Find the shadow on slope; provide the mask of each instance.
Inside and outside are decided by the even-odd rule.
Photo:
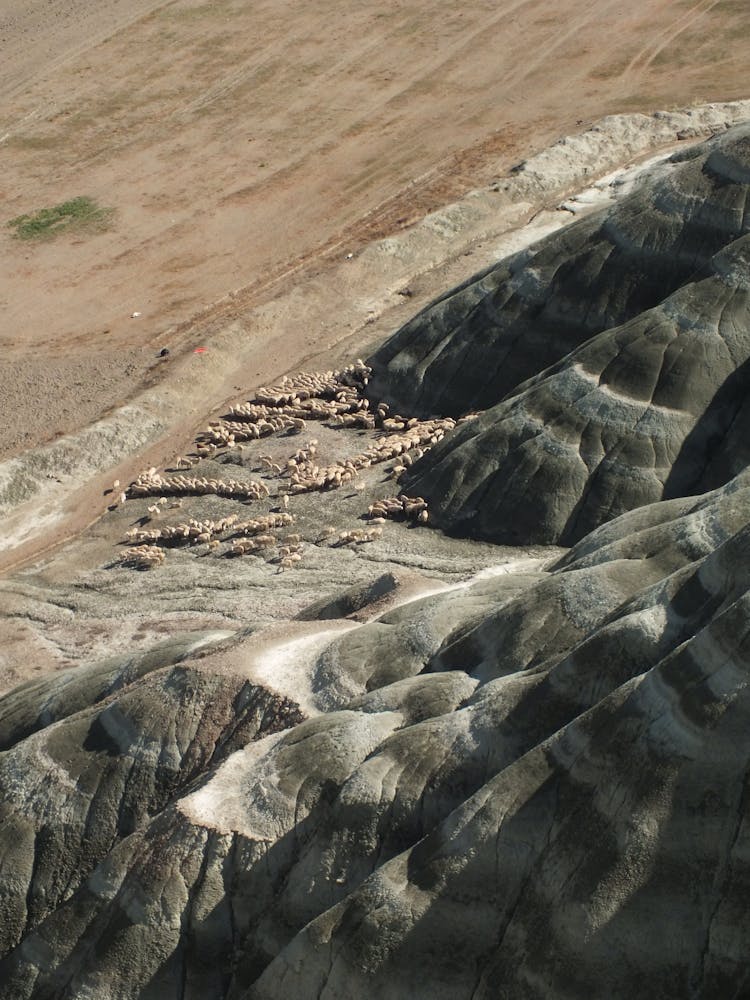
[[[580,545],[559,569],[517,591],[500,578],[453,591],[441,648],[432,652],[446,592],[398,608],[360,631],[369,663],[391,656],[391,635],[427,628],[428,641],[417,643],[377,681],[346,648],[354,632],[337,637],[320,657],[327,677],[340,670],[340,703],[329,712],[270,735],[247,733],[220,765],[207,758],[202,781],[184,789],[134,833],[114,844],[82,883],[63,895],[5,958],[0,975],[13,1000],[74,1000],[95,986],[99,1000],[199,996],[204,1000],[341,995],[466,998],[498,994],[576,996],[606,987],[609,996],[629,997],[644,973],[666,998],[714,994],[742,972],[746,911],[735,911],[747,876],[739,825],[746,756],[750,544],[745,477],[703,498],[677,501],[629,513]],[[19,797],[41,772],[32,754],[45,729],[16,743]],[[48,822],[63,829],[76,805],[72,790]],[[131,696],[162,698],[149,674],[130,685]],[[28,884],[4,882],[5,904],[27,898]],[[62,726],[72,737],[79,715],[49,726],[51,738]],[[665,934],[678,913],[680,934]]]
[[[603,330],[622,325],[665,299],[703,270],[713,255],[748,231],[747,195],[750,182],[750,126],[743,125],[686,152],[673,155],[670,164],[618,204],[575,223],[526,250],[491,267],[435,301],[388,340],[369,360],[375,372],[369,388],[370,397],[413,416],[461,415],[467,411],[491,407],[519,386]]]
[[[551,368],[526,383],[507,399],[451,433],[406,473],[405,491],[428,499],[431,523],[454,534],[513,544],[546,543],[572,544],[609,519],[643,504],[701,490],[723,469],[729,472],[741,467],[748,450],[736,422],[750,388],[750,297],[745,269],[750,265],[750,237],[743,237],[712,260],[708,276],[685,285],[658,306],[620,327],[596,335]]]

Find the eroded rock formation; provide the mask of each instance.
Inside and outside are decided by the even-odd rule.
[[[750,743],[750,471],[746,467],[750,340],[746,196],[750,179],[750,129],[744,127],[691,152],[610,214],[587,220],[442,299],[380,351],[376,391],[404,410],[455,414],[483,406],[487,412],[453,430],[410,470],[407,487],[429,499],[430,523],[489,539],[575,543],[564,555],[508,562],[453,586],[374,568],[371,580],[334,595],[315,593],[281,641],[253,627],[162,644],[147,655],[108,660],[23,685],[0,700],[0,985],[10,1000],[266,1000],[549,998],[741,998],[750,990],[748,771]]]
[[[622,512],[658,500],[699,493],[726,482],[747,464],[747,397],[750,386],[750,217],[750,127],[739,126],[718,139],[673,158],[673,164],[613,208],[587,218],[473,280],[415,318],[374,356],[371,391],[401,405],[414,398],[419,413],[456,413],[485,408],[483,415],[453,432],[405,475],[406,492],[426,497],[432,523],[453,533],[513,544],[536,542],[570,544]]]
[[[76,710],[83,683],[65,704],[65,683],[29,684],[0,703],[7,749],[3,756],[3,984],[12,997],[77,997],[258,997],[578,995],[606,986],[609,996],[629,996],[646,980],[664,996],[734,996],[747,971],[745,797],[750,547],[747,476],[701,498],[656,505],[625,515],[586,539],[551,570],[490,577],[408,603],[334,637],[315,658],[309,674],[326,710],[305,721],[288,699],[216,672],[209,657],[132,673],[103,690],[102,671],[91,670],[90,707]],[[252,635],[222,642],[252,652]]]

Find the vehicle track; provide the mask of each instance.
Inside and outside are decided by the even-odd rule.
[[[718,4],[720,0],[699,0],[691,8],[682,15],[674,20],[633,57],[621,75],[622,79],[625,80],[648,69],[661,52],[683,33],[694,26],[697,22],[707,15]]]

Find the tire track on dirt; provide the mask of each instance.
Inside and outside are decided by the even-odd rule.
[[[532,3],[538,4],[540,0],[510,0],[478,25],[464,31],[449,49],[436,59],[426,62],[418,77],[388,99],[388,103],[402,96],[422,80],[433,75],[498,23]],[[273,63],[274,58],[295,47],[293,38],[285,38],[282,44],[270,50],[266,48],[260,61],[230,73],[207,91],[175,113],[179,117],[186,116],[209,105],[214,101],[230,93],[235,88]],[[353,50],[350,48],[343,56],[330,64],[326,71],[315,77],[315,90],[364,62],[369,54],[385,46],[388,40],[374,39]],[[287,103],[287,112],[304,111],[308,104],[307,96],[303,96]],[[399,33],[397,24],[390,36],[397,41]],[[368,104],[365,110],[369,112],[378,104],[377,100]],[[360,106],[357,121],[367,117]]]
[[[613,9],[621,9],[621,3],[617,0],[608,0],[608,2],[599,2],[599,0],[591,0],[585,13],[569,23],[564,32],[556,31],[552,42],[539,50],[533,58],[526,58],[523,62],[523,71],[520,77],[508,73],[503,82],[517,83],[529,76],[544,64],[550,61],[551,57],[557,50],[579,34],[589,24],[601,19],[604,14]]]
[[[387,215],[392,205],[403,201],[408,192],[432,182],[448,169],[456,157],[453,151],[422,173],[386,196],[359,217],[354,224],[293,261],[286,260],[253,281],[229,292],[186,320],[160,335],[162,340],[166,336],[185,348],[195,336],[196,326],[205,331],[206,324],[224,321],[241,313],[250,303],[296,275],[313,261],[321,264],[344,249],[356,244],[359,233],[367,233],[372,239],[371,227],[380,215]],[[585,12],[573,21],[532,59],[524,61],[524,76],[541,66],[556,50],[578,34],[586,24],[602,16],[602,12],[620,6],[620,0],[610,0],[603,4],[598,0],[590,0]],[[449,58],[432,61],[431,73],[443,70],[449,59],[460,58],[461,51],[472,43],[485,29],[471,31],[471,35],[455,46]],[[484,22],[485,27],[536,0],[514,0]],[[290,174],[303,166],[309,152],[285,168],[284,174]],[[512,70],[506,76],[507,81],[518,80]]]
[[[631,60],[621,75],[621,79],[627,79],[636,73],[645,71],[666,47],[672,43],[681,34],[690,28],[707,14],[718,4],[719,0],[699,0],[688,11],[670,23],[668,27],[639,51]]]
[[[550,40],[536,50],[532,58],[526,51],[522,62],[514,62],[499,82],[511,92],[518,89],[520,83],[552,59],[553,55],[589,25],[599,20],[612,9],[620,9],[622,5],[618,0],[589,0],[580,16],[568,21],[563,31],[557,26],[550,29]],[[430,76],[445,75],[451,67],[465,61],[467,52],[495,25],[532,1],[543,10],[547,8],[536,0],[516,0],[487,20],[481,28],[471,33],[469,37],[456,44],[450,52],[431,66],[429,72],[423,74],[411,84],[409,89],[423,85]]]
[[[103,20],[106,25],[102,30],[91,32],[84,18],[78,17],[76,37],[84,34],[86,38],[84,42],[70,46],[58,58],[45,61],[40,68],[38,61],[41,56],[34,52],[33,41],[22,48],[23,58],[16,72],[7,70],[10,60],[6,64],[7,76],[0,90],[0,96],[6,101],[15,97],[25,88],[44,79],[108,39],[158,10],[172,5],[179,0],[144,0],[137,4],[129,0],[123,0],[119,3],[91,3],[96,18]],[[60,46],[59,28],[57,34],[51,29],[52,18],[48,16],[43,26],[42,37],[55,37],[55,45]],[[121,5],[124,9],[122,18],[113,20],[111,11]]]

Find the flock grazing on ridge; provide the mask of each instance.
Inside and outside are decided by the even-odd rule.
[[[373,410],[364,392],[372,371],[361,359],[339,371],[305,372],[283,377],[278,384],[258,389],[248,402],[231,408],[227,417],[213,421],[197,436],[194,454],[177,458],[169,475],[152,468],[142,471],[118,501],[157,496],[144,521],[159,517],[165,509],[179,508],[184,497],[213,495],[247,504],[271,499],[279,501],[276,511],[244,521],[237,513],[215,520],[188,520],[175,524],[134,528],[125,535],[132,544],[119,558],[120,565],[149,570],[163,564],[168,547],[185,544],[205,546],[205,555],[213,552],[231,557],[253,554],[262,556],[284,571],[300,563],[305,545],[299,535],[274,533],[290,528],[296,518],[288,512],[290,497],[305,493],[334,490],[346,485],[361,491],[366,487],[357,477],[372,466],[395,460],[389,474],[395,480],[457,424],[476,416],[471,413],[457,421],[450,417],[422,420],[390,414],[387,404],[379,403]],[[281,482],[274,497],[264,481],[257,479],[243,480],[184,474],[201,461],[238,448],[243,458],[249,443],[278,434],[302,434],[309,421],[325,422],[327,426],[374,431],[377,436],[367,448],[349,458],[328,464],[318,464],[318,440],[313,438],[298,448],[283,465],[266,453],[254,456],[265,470]],[[425,526],[430,518],[424,498],[401,495],[375,501],[362,516],[371,522],[367,528],[337,532],[332,528],[323,529],[314,543],[354,547],[377,540],[387,519]]]

